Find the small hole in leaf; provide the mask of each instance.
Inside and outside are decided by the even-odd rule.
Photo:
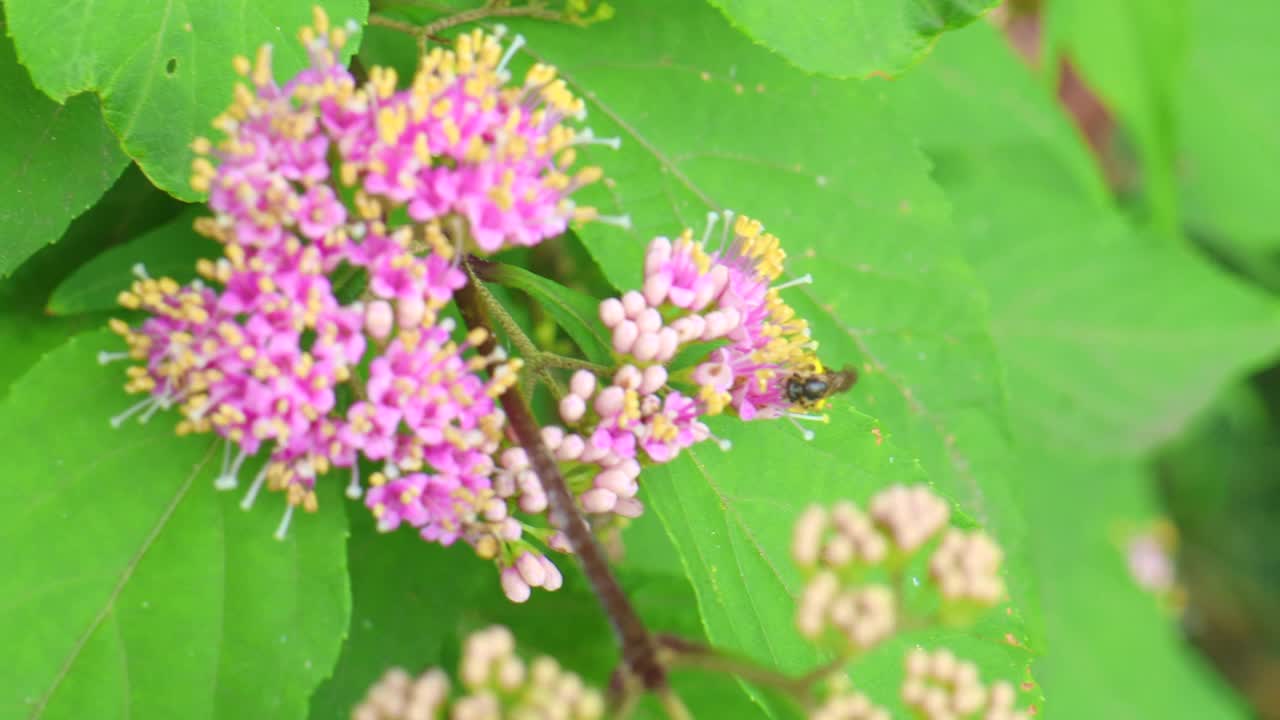
[[[171,76],[175,74],[177,66],[177,58],[170,58],[165,66],[165,70],[167,74]]]

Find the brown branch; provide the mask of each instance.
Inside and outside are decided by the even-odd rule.
[[[610,623],[621,647],[624,664],[646,691],[661,691],[667,687],[665,669],[658,660],[656,644],[612,573],[602,550],[577,506],[576,501],[542,439],[540,429],[518,387],[513,386],[500,397],[508,422],[521,446],[527,454],[548,498],[550,524],[565,535]],[[467,327],[491,330],[484,305],[477,288],[479,281],[465,262],[469,283],[457,291],[455,298]],[[491,333],[479,351],[486,354],[493,350],[494,341]]]
[[[369,14],[368,23],[413,36],[417,44],[420,55],[426,55],[426,44],[428,39],[443,42],[447,41],[438,33],[453,27],[490,18],[511,17],[528,17],[541,20],[573,23],[573,19],[560,12],[547,9],[545,2],[533,0],[526,5],[515,6],[497,5],[489,3],[484,6],[445,16],[425,25],[420,25],[387,17],[380,14]]]

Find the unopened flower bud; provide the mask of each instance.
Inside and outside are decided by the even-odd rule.
[[[421,325],[426,313],[425,301],[420,297],[409,297],[397,300],[396,307],[397,323],[400,328],[413,328]]]
[[[593,488],[583,493],[581,497],[581,503],[584,509],[590,513],[607,513],[612,511],[617,503],[618,498],[616,494],[604,488]]]
[[[620,354],[630,354],[640,334],[640,330],[633,321],[625,320],[613,328],[612,339],[613,347],[614,351]]]
[[[580,397],[584,400],[589,399],[595,390],[596,384],[596,378],[594,374],[586,370],[578,370],[573,375],[570,382],[570,391],[576,396]]]
[[[541,432],[542,440],[549,450],[554,452],[560,445],[564,438],[566,432],[561,428],[553,425],[543,426]]]
[[[375,300],[365,305],[365,312],[364,323],[366,332],[373,338],[380,341],[384,341],[391,335],[393,316],[391,304],[384,300]]]
[[[614,385],[627,390],[635,390],[641,386],[643,378],[642,370],[633,365],[624,365],[614,374]]]
[[[630,353],[638,360],[642,362],[648,362],[654,360],[657,356],[661,346],[660,338],[656,332],[641,332],[632,345]]]
[[[661,315],[658,310],[652,307],[647,307],[636,319],[637,326],[642,333],[656,333],[663,327],[663,323]]]
[[[625,402],[625,392],[621,387],[611,386],[600,391],[596,396],[594,406],[597,414],[608,417],[613,416],[621,411]]]
[[[824,571],[815,576],[805,587],[797,606],[797,627],[803,635],[809,638],[816,638],[824,628],[829,607],[840,586],[834,573]]]
[[[563,532],[557,531],[547,537],[547,543],[548,547],[555,551],[568,554],[573,553],[573,547],[567,536]]]
[[[523,578],[518,570],[514,567],[507,567],[501,573],[500,577],[502,589],[509,600],[515,603],[524,603],[531,597],[531,587]]]
[[[995,603],[1003,596],[1004,586],[998,575],[1003,555],[998,546],[982,531],[965,532],[953,529],[948,531],[941,544],[930,559],[929,571],[943,595],[950,599],[967,599],[987,604]]]
[[[613,328],[626,319],[626,315],[622,302],[615,298],[610,298],[601,302],[599,306],[599,315],[602,322],[606,327]]]
[[[582,419],[586,410],[586,403],[583,397],[577,394],[567,394],[561,400],[559,404],[559,413],[562,419],[567,423],[575,423]]]
[[[634,291],[629,291],[624,293],[621,299],[622,304],[628,319],[635,320],[649,307],[641,293]]]
[[[545,571],[537,556],[527,551],[522,553],[516,560],[514,565],[524,582],[533,587],[541,587],[545,579]]]
[[[910,553],[939,531],[948,521],[950,512],[947,504],[924,485],[907,486],[895,485],[873,496],[870,505],[871,515],[877,524],[886,530],[900,548]]]
[[[658,392],[666,383],[668,379],[668,374],[665,368],[660,365],[653,365],[644,369],[643,374],[643,378],[639,388],[639,392],[644,395],[648,395]]]
[[[672,284],[670,276],[666,275],[651,275],[645,279],[643,287],[643,293],[645,301],[652,307],[656,307],[662,305],[666,299],[667,294]]]
[[[586,444],[582,437],[576,434],[568,434],[564,438],[555,452],[556,458],[562,461],[568,461],[577,460],[582,454],[586,446]]]
[[[557,566],[548,558],[544,555],[538,555],[538,559],[543,568],[544,575],[542,585],[545,590],[550,591],[558,590],[563,585],[563,577]]]
[[[667,327],[663,327],[658,332],[659,345],[656,357],[660,362],[668,362],[674,358],[679,346],[679,338],[677,333],[674,329]]]
[[[594,485],[612,492],[619,496],[633,496],[638,488],[638,484],[621,469],[608,469],[598,474],[594,479]]]
[[[821,546],[822,535],[826,528],[826,511],[820,506],[815,504],[807,507],[796,523],[793,535],[792,554],[797,564],[803,568],[809,568],[816,564]]]
[[[619,497],[616,501],[613,510],[614,514],[626,518],[638,518],[643,514],[644,506],[642,502],[634,497]]]

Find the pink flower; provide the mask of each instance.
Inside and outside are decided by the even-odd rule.
[[[470,237],[485,253],[511,246],[530,246],[564,232],[572,219],[628,224],[627,218],[600,217],[594,208],[578,207],[569,198],[577,189],[600,178],[599,168],[587,167],[570,176],[562,169],[572,164],[575,145],[598,144],[617,146],[617,139],[598,140],[588,131],[574,129],[563,121],[584,116],[584,106],[547,65],[534,65],[520,86],[509,85],[508,61],[524,41],[518,37],[505,51],[499,37],[479,30],[460,36],[451,50],[437,49],[425,57],[408,90],[396,91],[394,73],[379,69],[370,73],[371,93],[356,89],[347,100],[348,108],[322,103],[322,128],[335,133],[342,158],[365,193],[393,207],[404,206],[414,222],[432,222],[452,213],[467,219]]]

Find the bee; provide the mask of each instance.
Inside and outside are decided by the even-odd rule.
[[[851,365],[846,365],[843,369],[836,371],[824,371],[820,365],[813,372],[796,372],[785,379],[784,388],[787,400],[795,406],[805,409],[817,409],[824,400],[834,395],[848,391],[856,382],[858,377],[856,369]]]

